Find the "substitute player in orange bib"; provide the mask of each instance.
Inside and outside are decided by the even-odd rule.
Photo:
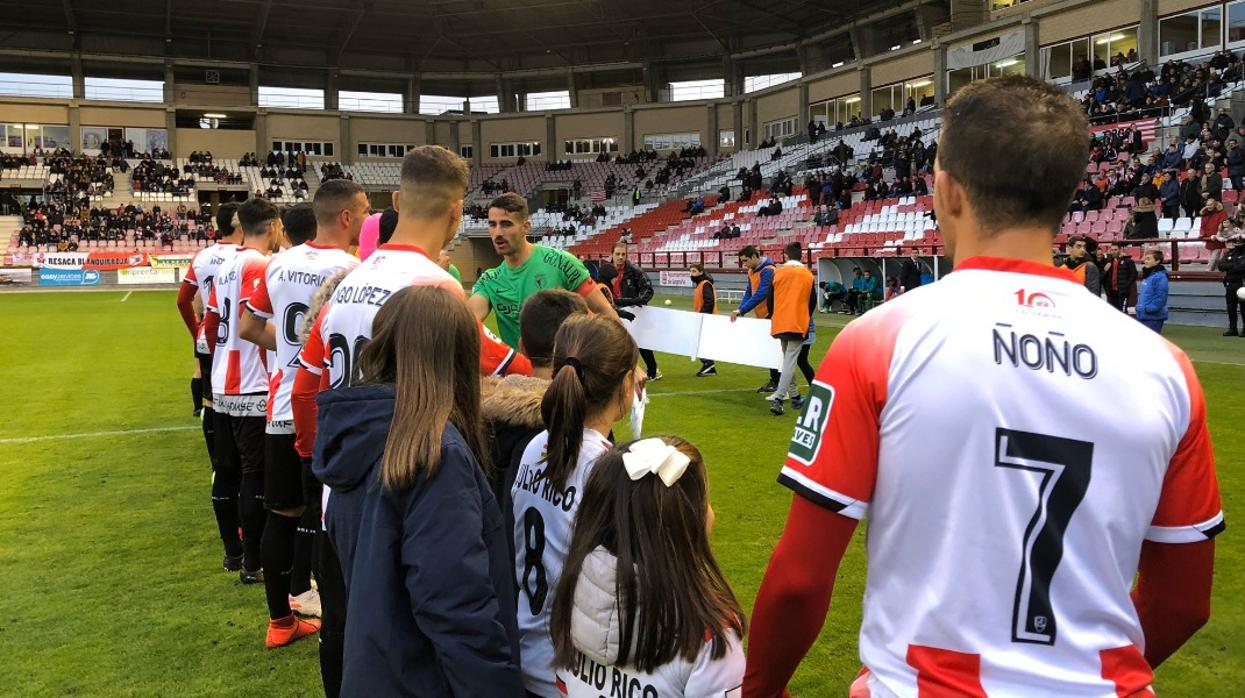
[[[744,689],[746,698],[779,696],[823,625],[841,559],[859,519],[868,516],[868,575],[859,645],[864,669],[851,685],[850,696],[1052,696],[1098,698],[1151,695],[1152,669],[1178,649],[1208,618],[1215,536],[1224,527],[1202,389],[1186,354],[1091,294],[1067,271],[1051,265],[1052,241],[1087,162],[1087,122],[1077,105],[1055,88],[1027,78],[1011,77],[974,83],[961,89],[944,110],[935,179],[935,209],[956,271],[939,282],[912,291],[854,321],[836,338],[815,380],[779,479],[797,494],[756,600]]]

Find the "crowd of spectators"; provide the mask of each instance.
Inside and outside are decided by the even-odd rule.
[[[1197,66],[1177,59],[1163,64],[1158,72],[1144,64],[1128,70],[1123,62],[1112,62],[1120,68],[1111,74],[1103,75],[1094,80],[1082,103],[1092,123],[1097,123],[1114,120],[1124,116],[1137,117],[1162,114],[1169,107],[1193,107],[1197,122],[1204,121],[1205,100],[1221,95],[1226,86],[1242,79],[1242,62],[1237,55],[1225,50],[1217,53],[1206,63]]]
[[[213,155],[207,151],[193,151],[187,159],[187,164],[183,166],[183,172],[198,178],[210,180],[218,184],[233,185],[243,185],[243,179],[240,173],[231,171],[226,168],[214,164]]]
[[[147,192],[166,193],[178,196],[189,196],[196,183],[194,176],[181,173],[173,166],[159,160],[151,159],[143,159],[134,168],[131,174],[132,187],[135,192]]]
[[[340,163],[326,163],[321,165],[320,170],[320,178],[322,182],[337,179],[345,179],[353,181],[353,176],[345,171]],[[280,165],[269,165],[269,167],[275,167]]]
[[[45,158],[45,164],[55,181],[49,181],[44,191],[65,200],[87,199],[106,196],[114,191],[115,183],[112,170],[125,172],[128,166],[124,159],[107,157],[75,156],[68,150],[59,150]]]
[[[211,215],[181,206],[171,210],[163,210],[157,205],[148,210],[137,204],[114,208],[69,206],[53,201],[36,202],[33,196],[22,215],[23,223],[18,232],[18,240],[21,245],[45,247],[53,245],[60,251],[78,251],[80,243],[87,241],[126,241],[128,232],[133,231],[135,241],[159,241],[163,247],[171,248],[175,239],[183,235],[205,241],[216,238]]]

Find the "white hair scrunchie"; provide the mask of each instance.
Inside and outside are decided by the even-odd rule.
[[[651,438],[634,442],[623,456],[624,466],[631,480],[636,481],[649,474],[656,474],[668,488],[679,480],[690,464],[690,458],[675,447],[668,444],[660,438]]]

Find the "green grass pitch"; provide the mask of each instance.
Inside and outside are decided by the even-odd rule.
[[[243,587],[220,567],[221,552],[208,498],[210,470],[188,395],[192,347],[175,311],[173,292],[0,293],[0,695],[217,696],[242,695],[292,696],[321,694],[315,641],[271,652],[263,646],[265,615],[262,586]],[[766,378],[763,370],[723,365],[717,378],[695,379],[697,365],[681,357],[659,356],[666,380],[653,386],[646,431],[679,433],[701,447],[710,470],[717,555],[745,608],[750,608],[771,551],[780,533],[791,495],[774,482],[795,417],[773,418],[754,391]],[[1237,696],[1245,682],[1245,606],[1238,595],[1245,582],[1245,537],[1231,527],[1218,543],[1213,621],[1156,674],[1160,696]],[[1245,340],[1220,338],[1218,330],[1171,327],[1168,336],[1191,352],[1205,388],[1228,521],[1245,492],[1241,453],[1245,442]],[[847,553],[826,627],[791,686],[799,696],[842,696],[859,667],[856,641],[864,576],[863,537]],[[815,358],[820,358],[845,317],[821,315]],[[687,307],[688,298],[675,298],[675,307]]]

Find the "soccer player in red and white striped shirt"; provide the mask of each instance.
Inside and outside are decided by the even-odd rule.
[[[315,395],[322,389],[349,386],[354,378],[359,354],[371,337],[373,321],[380,307],[397,291],[411,285],[438,286],[467,301],[462,285],[436,263],[436,255],[456,236],[463,214],[463,202],[468,182],[467,165],[458,155],[442,147],[429,145],[410,150],[403,161],[400,191],[394,193],[393,205],[400,217],[391,238],[342,280],[318,316],[303,348],[293,394],[293,410],[298,453],[310,458],[315,437],[316,411]],[[334,608],[335,600],[322,593],[321,663],[328,695],[337,694],[333,684],[339,683],[345,614],[344,599]],[[516,373],[531,374],[531,362],[491,335],[482,326],[480,366],[485,374]],[[338,564],[335,559],[322,561],[322,568]],[[331,495],[326,506],[332,507]]]
[[[211,353],[204,326],[197,318],[194,303],[196,297],[205,313],[216,276],[221,265],[235,254],[244,236],[236,218],[237,204],[228,201],[219,207],[216,214],[216,224],[221,236],[215,244],[196,253],[179,289],[177,300],[178,311],[191,335],[196,359],[199,364],[199,392],[202,397],[202,429],[214,473],[218,467],[215,452],[215,431],[218,420],[212,407]],[[213,477],[212,499],[215,516],[225,552],[224,566],[227,571],[238,571],[242,563],[242,545],[238,535],[237,488],[228,489],[228,477],[222,480],[219,487]]]
[[[263,199],[251,199],[238,207],[238,217],[244,233],[243,243],[234,256],[221,265],[210,295],[204,323],[213,355],[212,371],[213,405],[217,414],[216,451],[219,466],[215,476],[222,489],[238,493],[244,556],[240,577],[244,584],[262,582],[261,540],[265,516],[263,496],[265,431],[268,396],[268,358],[266,350],[242,338],[240,325],[242,310],[258,288],[271,254],[283,238],[280,216],[274,205]]]
[[[1068,271],[1051,266],[1052,241],[1087,162],[1087,122],[1078,105],[1055,88],[1029,78],[1011,77],[976,82],[961,89],[943,111],[933,202],[955,271],[940,282],[916,289],[854,321],[836,338],[816,377],[779,480],[796,492],[784,533],[771,559],[755,606],[743,692],[749,698],[778,696],[823,625],[840,561],[859,519],[868,516],[867,584],[859,646],[864,669],[851,686],[851,697],[1050,696],[1093,698],[1152,695],[1152,669],[1180,647],[1208,618],[1216,534],[1224,527],[1202,388],[1186,354],[1091,294]]]
[[[266,642],[269,647],[281,647],[313,632],[319,625],[294,618],[290,601],[293,596],[302,615],[320,616],[319,596],[310,586],[311,543],[320,528],[320,485],[310,470],[310,462],[301,458],[295,448],[291,396],[301,348],[300,334],[313,297],[324,281],[342,269],[354,269],[359,260],[346,250],[358,243],[359,233],[370,206],[364,190],[353,181],[338,179],[320,185],[311,204],[303,204],[286,211],[284,218],[287,237],[293,246],[272,258],[242,317],[243,337],[275,351],[276,362],[271,373],[265,460],[265,501],[268,512],[262,544],[269,619]]]

